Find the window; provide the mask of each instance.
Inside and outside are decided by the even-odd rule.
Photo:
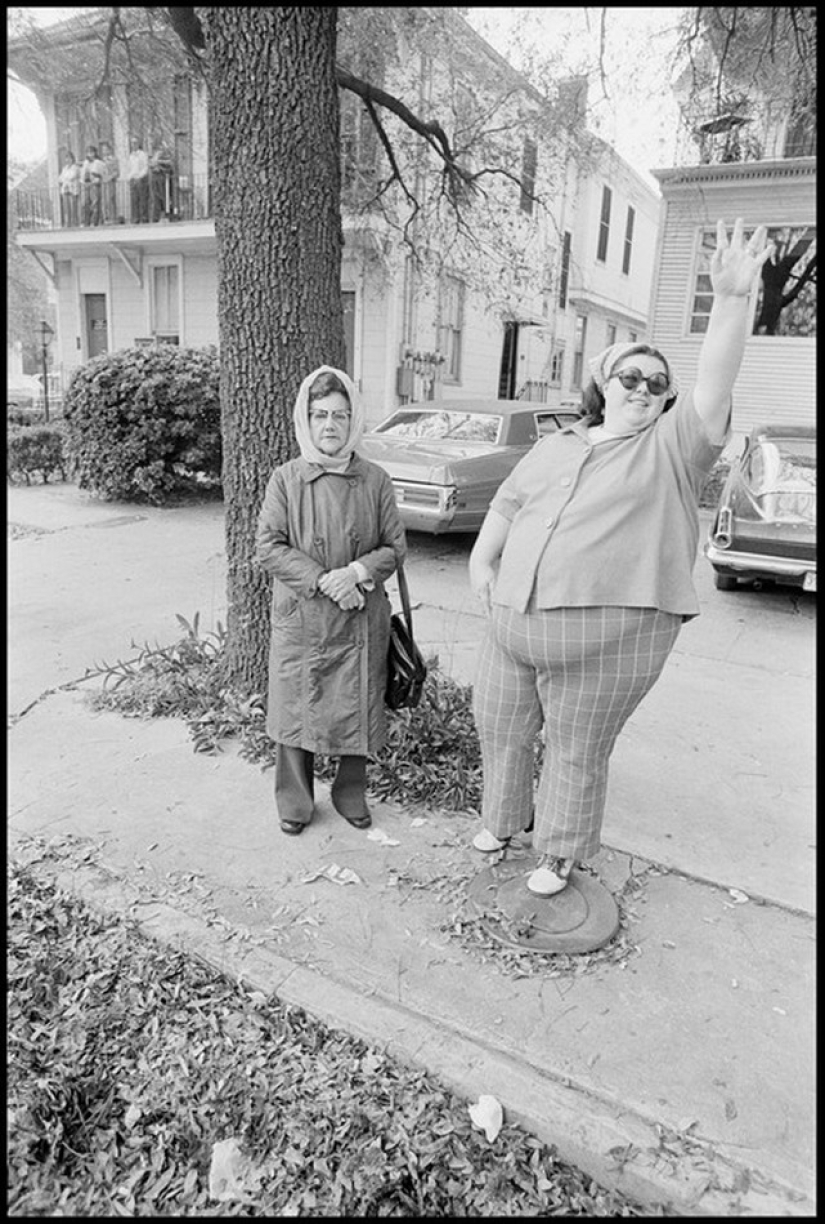
[[[814,337],[816,333],[816,228],[812,226],[768,226],[768,239],[774,243],[775,252],[763,266],[756,295],[752,329],[753,335],[793,337]],[[707,229],[702,232],[694,279],[689,324],[689,334],[704,334],[707,329],[713,294],[709,270],[711,257],[716,245],[715,230]]]
[[[179,186],[188,193],[191,185],[192,165],[192,105],[190,79],[185,75],[175,75],[173,84],[175,163]],[[189,202],[188,194],[185,201]]]
[[[793,105],[784,143],[784,157],[790,158],[816,155],[816,138],[817,132],[815,95],[802,87]]]
[[[502,416],[490,413],[476,413],[445,409],[413,409],[401,408],[377,428],[376,432],[395,436],[432,439],[452,438],[460,440],[473,440],[497,443],[501,432]]]
[[[464,283],[452,276],[444,276],[440,285],[437,336],[437,346],[444,359],[444,380],[450,382],[459,382],[461,373],[461,348],[463,323]]]
[[[475,125],[478,108],[472,90],[465,84],[457,80],[454,84],[453,111],[453,145],[456,161],[466,172],[473,172],[472,158],[468,150],[475,138]]]
[[[602,262],[606,261],[608,247],[612,193],[606,185],[603,189],[597,253],[597,259]]]
[[[551,355],[548,373],[548,380],[551,386],[561,386],[563,376],[564,358],[564,348],[560,347],[554,349]]]
[[[608,323],[606,327],[606,347],[611,347],[616,343],[617,329],[616,324],[612,323]]]
[[[627,275],[630,270],[634,226],[635,222],[635,211],[632,206],[628,206],[625,231],[622,272]]]
[[[416,293],[417,281],[413,257],[409,255],[405,259],[404,272],[402,309],[402,344],[413,347],[416,329],[415,323],[416,317]]]
[[[587,327],[587,316],[578,315],[576,319],[574,346],[574,360],[572,382],[572,387],[581,388],[582,384],[583,364]]]
[[[98,146],[103,140],[113,144],[113,116],[111,87],[107,85],[99,88],[92,96],[63,94],[55,97],[55,116],[58,145],[70,149],[80,164],[83,160],[88,145]]]
[[[533,214],[537,161],[537,143],[530,138],[525,138],[523,147],[521,177],[521,188],[520,209],[529,216]]]
[[[577,411],[550,413],[537,413],[535,418],[537,435],[541,437],[554,433],[581,419]]]
[[[362,202],[374,193],[377,180],[378,152],[377,138],[374,125],[357,97],[345,92],[341,96],[340,119],[341,188],[344,202],[357,203]]]
[[[166,339],[178,344],[180,333],[180,270],[177,264],[151,266],[150,293],[151,330],[156,339]]]
[[[560,282],[559,289],[559,307],[565,310],[567,303],[567,299],[571,252],[571,233],[566,231],[564,235],[562,249]]]

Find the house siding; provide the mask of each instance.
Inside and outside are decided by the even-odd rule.
[[[542,99],[515,73],[501,112],[514,125],[514,157],[531,131],[537,140],[536,192],[547,205],[525,213],[515,184],[497,179],[487,190],[514,245],[500,276],[485,276],[477,253],[463,254],[447,232],[441,252],[444,268],[469,283],[465,294],[459,379],[447,382],[442,366],[433,383],[419,374],[413,382],[416,398],[431,394],[437,399],[497,397],[506,319],[520,323],[515,394],[524,393],[527,383],[538,384],[550,404],[579,393],[571,384],[577,306],[558,306],[564,233],[571,232],[573,256],[594,264],[598,230],[598,207],[581,210],[580,199],[600,200],[603,183],[613,190],[614,207],[608,269],[592,270],[598,280],[586,311],[592,322],[587,343],[593,352],[605,344],[605,327],[614,320],[619,339],[631,328],[644,335],[650,271],[648,263],[658,211],[658,197],[608,145],[588,135],[588,163],[567,155],[566,142],[534,132],[532,110]],[[151,262],[176,262],[181,271],[180,344],[194,346],[218,344],[217,285],[214,227],[207,214],[205,195],[201,207],[178,218],[174,226],[143,223],[72,232],[55,225],[53,232],[20,234],[20,242],[58,260],[59,310],[54,350],[65,380],[86,357],[79,268],[92,258],[101,261],[107,299],[109,349],[121,348],[152,335],[149,303]],[[345,242],[341,288],[356,293],[352,376],[361,389],[368,423],[375,424],[399,403],[397,372],[407,349],[417,354],[433,354],[438,346],[438,295],[434,272],[422,271],[413,312],[414,327],[402,335],[404,247],[375,220],[342,216]],[[409,97],[417,96],[421,114],[451,117],[456,90],[496,94],[510,67],[456,14],[446,19],[444,43],[424,49],[411,44],[396,69]],[[192,190],[204,190],[208,172],[208,103],[203,83],[191,81]],[[620,272],[627,203],[637,210],[633,260],[629,276]],[[49,117],[49,177],[54,198],[57,178],[57,138],[53,99],[44,99]],[[116,107],[114,142],[124,161],[129,137],[123,105]],[[563,377],[548,387],[553,351],[565,350]],[[386,115],[387,131],[401,131],[400,119]],[[392,93],[399,82],[398,76],[384,83]]]
[[[690,309],[700,232],[722,217],[730,227],[740,215],[747,226],[816,225],[815,165],[803,166],[793,163],[743,163],[724,173],[723,167],[694,167],[663,177],[663,212],[649,313],[651,341],[663,350],[683,386],[695,381],[702,336],[689,334]],[[741,369],[734,389],[732,424],[735,447],[752,428],[768,424],[816,424],[815,374],[816,337],[774,337],[750,335],[747,340]]]

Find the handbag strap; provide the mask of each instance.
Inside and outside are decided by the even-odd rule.
[[[413,637],[413,631],[412,616],[406,577],[402,564],[397,565],[397,581],[403,609],[411,640]]]

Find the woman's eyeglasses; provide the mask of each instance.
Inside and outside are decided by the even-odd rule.
[[[669,379],[666,374],[658,372],[646,377],[642,373],[638,368],[632,367],[610,375],[611,378],[616,377],[627,391],[634,391],[642,382],[646,383],[649,392],[655,397],[666,393],[670,386]]]
[[[309,410],[309,417],[310,421],[318,423],[331,419],[335,424],[344,424],[350,421],[351,415],[349,412],[341,411],[328,412],[323,410]]]

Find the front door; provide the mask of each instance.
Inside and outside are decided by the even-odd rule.
[[[505,321],[504,326],[504,333],[499,377],[498,398],[503,399],[515,399],[517,370],[519,324],[514,321]]]
[[[85,294],[86,347],[89,359],[108,352],[108,330],[105,294]]]

